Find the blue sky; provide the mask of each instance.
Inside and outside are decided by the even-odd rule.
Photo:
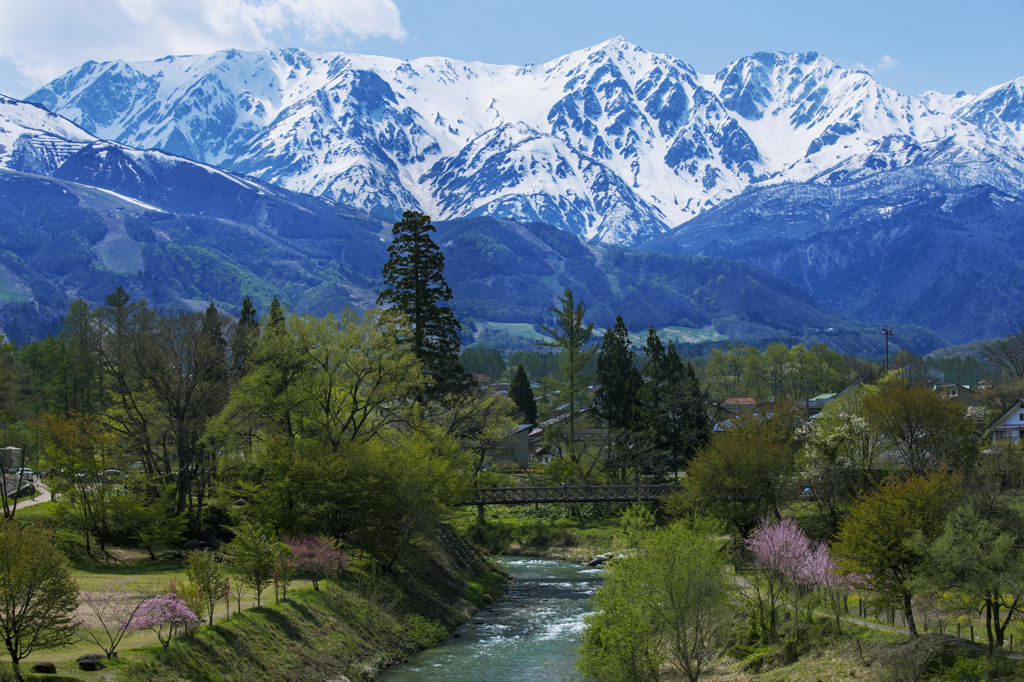
[[[867,69],[883,84],[912,95],[928,90],[976,92],[1024,75],[1024,0],[976,0],[969,2],[898,0],[842,3],[800,0],[739,0],[658,2],[650,0],[211,0],[153,0],[144,3],[118,0],[36,0],[32,3],[0,0],[0,92],[24,97],[38,85],[88,59],[153,59],[169,54],[200,53],[231,47],[250,49],[273,45],[377,54],[403,58],[438,55],[494,63],[541,63],[619,34],[649,51],[670,53],[705,73],[714,73],[733,60],[757,51],[816,51],[846,66]]]

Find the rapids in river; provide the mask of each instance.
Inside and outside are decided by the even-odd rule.
[[[521,557],[501,557],[500,561],[513,578],[504,596],[485,609],[478,611],[472,619],[458,628],[453,635],[438,646],[413,655],[408,662],[386,669],[377,679],[381,682],[577,682],[584,679],[574,668],[575,653],[583,626],[583,618],[590,610],[589,600],[601,582],[603,570],[564,562]]]

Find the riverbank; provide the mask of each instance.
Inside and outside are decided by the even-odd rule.
[[[579,518],[566,516],[556,517],[533,516],[523,511],[498,509],[487,513],[483,525],[479,524],[476,516],[465,515],[456,522],[462,534],[484,553],[497,556],[521,556],[572,562],[583,564],[598,555],[618,551],[627,545],[622,532],[620,515],[599,516]]]
[[[57,661],[58,679],[112,682],[183,682],[188,679],[233,682],[276,682],[370,680],[386,666],[406,659],[413,652],[437,644],[478,610],[500,596],[507,576],[460,537],[451,526],[443,525],[430,537],[409,548],[388,574],[373,570],[369,562],[347,571],[337,582],[322,582],[319,589],[288,590],[288,599],[239,612],[210,626],[200,627],[193,635],[176,637],[166,650],[159,646],[121,650],[118,659],[101,661],[107,669],[97,672],[80,672],[75,661]],[[28,674],[27,679],[56,679],[52,677]]]

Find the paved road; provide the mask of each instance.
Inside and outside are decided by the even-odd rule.
[[[22,508],[36,504],[51,501],[51,494],[49,490],[39,482],[36,482],[37,493],[34,500],[27,498],[17,500],[17,508]],[[14,506],[13,500],[9,505]]]

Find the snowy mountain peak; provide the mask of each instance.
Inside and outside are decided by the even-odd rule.
[[[958,108],[955,113],[957,117],[973,123],[991,135],[1001,140],[1012,140],[1024,147],[1024,76],[1017,79],[989,89]]]
[[[916,99],[880,86],[868,73],[846,69],[815,53],[758,53],[736,61],[713,76],[703,75],[672,55],[651,53],[619,36],[540,65],[504,66],[433,57],[410,60],[277,48],[164,58],[155,62],[83,64],[30,96],[96,135],[136,147],[159,149],[254,176],[289,189],[330,197],[390,220],[413,207],[440,219],[482,215],[547,221],[598,242],[630,244],[684,222],[758,184],[793,181],[835,183],[912,163],[968,163],[999,157],[1012,169],[1024,146],[1021,87],[1017,80],[976,96],[948,97],[933,93]]]
[[[64,117],[51,113],[43,105],[21,101],[0,95],[0,167],[39,174],[48,174],[58,167],[65,159],[83,146],[95,141],[94,137]]]

